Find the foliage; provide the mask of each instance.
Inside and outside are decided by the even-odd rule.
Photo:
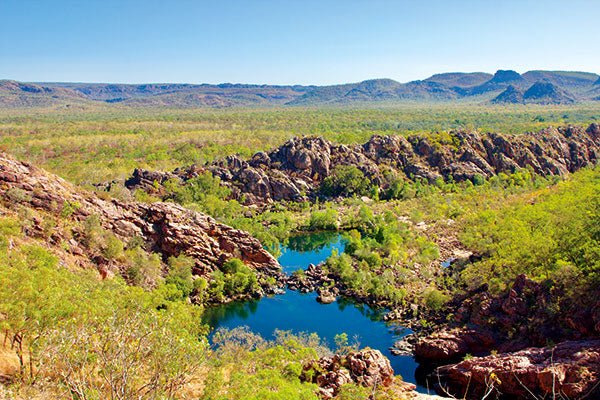
[[[329,176],[324,179],[320,188],[320,193],[326,196],[333,197],[338,196],[349,197],[355,195],[361,196],[369,194],[372,190],[372,185],[362,171],[355,166],[337,165]]]
[[[328,207],[323,210],[315,210],[311,212],[308,224],[308,229],[318,231],[321,230],[334,230],[338,229],[338,212],[332,208]]]
[[[303,362],[315,359],[317,354],[313,348],[306,346],[305,337],[292,335],[288,332],[278,332],[276,340],[272,342],[268,342],[244,328],[239,328],[229,331],[220,331],[214,341],[218,347],[219,359],[215,366],[218,371],[231,370],[228,381],[223,380],[221,374],[215,373],[210,378],[201,398],[211,399],[318,399],[316,385],[300,382],[300,376]]]
[[[239,295],[256,293],[260,288],[256,274],[252,269],[247,266],[240,260],[235,257],[225,262],[221,270],[215,270],[212,275],[208,291],[211,298],[217,301],[222,301],[227,297],[234,297]]]
[[[185,299],[191,295],[194,289],[194,282],[192,276],[192,269],[194,265],[194,260],[184,255],[181,255],[177,257],[170,257],[168,261],[169,270],[165,279],[165,283],[175,285],[179,290],[181,294],[181,299]]]
[[[124,277],[129,284],[142,287],[147,289],[156,287],[158,283],[162,280],[162,267],[160,257],[156,254],[146,252],[140,246],[125,250],[124,261],[126,265],[123,273]]]
[[[482,260],[466,268],[462,273],[464,281],[473,288],[484,282],[489,282],[495,290],[500,290],[516,276],[523,273],[535,279],[558,279],[570,268],[587,281],[594,283],[600,283],[600,176],[597,169],[580,171],[572,179],[518,198],[497,209],[481,210],[465,219],[465,227],[461,235],[461,240],[472,249],[485,256]]]
[[[123,284],[119,279],[100,282],[92,272],[74,272],[58,267],[58,258],[36,244],[28,244],[0,253],[0,308],[2,329],[11,336],[11,344],[20,360],[20,379],[24,382],[47,381],[66,389],[80,399],[101,398],[163,397],[170,398],[188,381],[189,375],[202,364],[206,354],[204,342],[198,339],[201,329],[197,322],[199,310],[195,307],[169,301],[161,295],[164,291],[149,292]]]

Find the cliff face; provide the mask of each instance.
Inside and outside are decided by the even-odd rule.
[[[506,293],[498,296],[491,296],[485,286],[453,301],[454,322],[432,334],[419,340],[415,346],[415,354],[419,361],[433,364],[458,362],[468,354],[476,356],[458,363],[438,367],[433,374],[439,393],[449,392],[461,398],[478,399],[490,391],[494,394],[503,393],[511,398],[528,398],[531,392],[540,398],[561,392],[568,398],[577,398],[600,393],[596,385],[600,375],[600,302],[596,299],[578,299],[577,303],[567,299],[560,289],[551,289],[520,274]]]
[[[0,153],[0,198],[9,199],[9,206],[22,206],[42,210],[57,215],[65,215],[68,210],[69,217],[77,221],[84,221],[91,216],[96,214],[102,227],[113,233],[121,240],[127,243],[134,237],[142,238],[146,248],[161,255],[164,261],[170,256],[187,255],[195,260],[194,275],[207,276],[230,258],[237,257],[260,273],[272,276],[278,276],[280,268],[278,263],[268,252],[263,249],[261,243],[247,233],[219,223],[207,215],[189,210],[171,203],[159,203],[149,204],[102,199],[94,194],[77,188],[60,178],[28,164],[16,161],[5,155]],[[81,248],[75,239],[71,239],[71,248]],[[103,262],[99,259],[97,263],[101,269]]]
[[[503,396],[507,398],[522,399],[531,398],[532,393],[540,398],[558,397],[571,399],[598,398],[600,391],[597,384],[600,377],[600,340],[590,340],[586,341],[569,341],[545,348],[528,348],[515,353],[500,354],[466,360],[454,365],[440,367],[437,372],[447,391],[463,398],[483,398],[488,392],[495,396]]]
[[[385,190],[387,184],[383,174],[387,170],[393,170],[413,180],[422,179],[432,182],[440,178],[447,179],[451,177],[456,181],[474,180],[478,176],[488,178],[501,172],[510,173],[522,168],[530,168],[536,173],[542,175],[563,175],[591,164],[597,163],[600,158],[600,125],[592,124],[588,128],[576,127],[549,128],[539,132],[520,135],[485,134],[454,132],[442,142],[421,136],[374,136],[363,145],[337,145],[321,138],[295,138],[269,153],[259,152],[247,161],[234,155],[204,166],[196,165],[169,173],[160,173],[141,170],[136,170],[126,184],[129,188],[153,189],[152,184],[174,177],[185,180],[207,170],[221,179],[224,185],[232,188],[234,197],[240,199],[243,195],[247,204],[260,204],[281,200],[300,201],[315,195],[324,179],[331,175],[336,166],[347,165],[358,167],[372,183]]]

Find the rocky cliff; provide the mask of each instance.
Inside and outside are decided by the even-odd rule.
[[[598,384],[600,380],[600,340],[590,340],[586,341],[569,341],[543,348],[529,348],[513,353],[494,355],[466,360],[454,365],[438,368],[439,382],[445,382],[444,390],[460,398],[483,398],[487,394],[496,397],[501,395],[505,398],[556,398],[578,399],[589,398],[598,398],[600,391]]]
[[[479,134],[474,132],[453,132],[443,137],[415,135],[407,137],[399,136],[374,136],[362,145],[338,145],[317,137],[294,138],[271,152],[259,152],[247,161],[235,155],[201,167],[197,165],[167,173],[136,170],[126,184],[130,189],[137,188],[154,190],[154,181],[160,183],[169,178],[178,178],[184,181],[204,171],[208,171],[220,178],[223,184],[231,188],[236,199],[244,198],[247,204],[262,204],[279,200],[300,201],[316,195],[324,179],[332,174],[336,167],[342,165],[356,166],[375,185],[385,190],[390,182],[385,178],[386,172],[392,171],[413,180],[422,179],[432,182],[438,179],[461,181],[487,178],[500,173],[510,173],[526,167],[541,175],[563,175],[589,165],[597,163],[600,158],[600,125],[592,124],[587,129],[575,126],[545,129],[539,132],[519,135],[506,135],[494,133]]]
[[[206,277],[230,258],[237,257],[260,274],[278,277],[280,273],[280,267],[276,260],[263,248],[260,242],[245,232],[219,223],[207,215],[189,210],[172,203],[159,203],[149,204],[100,198],[94,194],[77,188],[60,178],[28,164],[17,161],[4,154],[0,154],[0,197],[9,208],[23,207],[41,210],[57,216],[67,217],[74,221],[82,222],[93,216],[97,217],[102,228],[112,233],[126,244],[135,238],[142,239],[145,249],[159,254],[165,262],[170,256],[187,255],[195,261],[194,274]],[[85,251],[84,246],[75,234],[68,242],[71,252],[80,254]],[[100,255],[89,255],[101,271],[110,268],[109,262]]]
[[[507,292],[497,296],[490,295],[485,286],[463,296],[455,298],[450,307],[454,313],[454,322],[432,334],[419,340],[415,346],[415,355],[420,362],[427,364],[446,364],[460,361],[468,355],[475,356],[456,364],[439,367],[433,372],[432,380],[437,382],[440,394],[448,390],[455,396],[470,398],[480,398],[489,390],[510,395],[514,398],[526,398],[530,392],[541,398],[560,392],[570,398],[579,398],[593,390],[600,377],[599,351],[600,323],[600,302],[593,298],[569,299],[558,285],[552,288],[519,275]]]
[[[344,385],[354,383],[373,390],[377,389],[386,392],[391,398],[402,399],[416,398],[415,390],[415,385],[407,383],[396,377],[388,359],[384,357],[380,351],[367,348],[360,351],[352,351],[344,355],[337,354],[330,357],[324,357],[304,364],[300,380],[317,384],[319,388],[319,394],[321,398],[326,399],[336,398]]]

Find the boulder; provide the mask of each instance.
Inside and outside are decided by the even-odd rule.
[[[516,352],[469,359],[454,365],[439,367],[436,372],[443,387],[437,389],[441,394],[446,390],[459,398],[480,399],[489,391],[494,395],[502,393],[506,398],[527,399],[533,395],[537,398],[551,398],[556,397],[574,399],[586,397],[592,399],[600,395],[600,340],[591,340],[587,341],[567,341],[554,346],[543,348],[529,348]]]
[[[322,399],[330,399],[336,396],[344,384],[351,383],[356,383],[368,388],[390,387],[394,380],[394,372],[389,361],[379,350],[368,349],[352,352],[346,355],[335,355],[331,357],[323,357],[317,360],[306,363],[303,367],[302,380],[318,384]],[[413,385],[410,389],[414,389]]]
[[[316,300],[320,303],[324,304],[328,304],[332,303],[336,301],[336,295],[327,290],[321,290],[318,295]]]
[[[450,361],[459,359],[468,354],[484,354],[497,345],[497,339],[494,334],[486,330],[482,330],[463,328],[464,329],[443,330],[418,340],[414,348],[414,354],[420,362],[437,363]]]

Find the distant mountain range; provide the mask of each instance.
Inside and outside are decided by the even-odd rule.
[[[346,105],[382,102],[438,102],[471,101],[483,103],[536,104],[568,104],[587,101],[600,101],[600,76],[594,73],[566,71],[531,71],[521,74],[511,70],[499,70],[494,75],[480,72],[468,73],[459,72],[436,74],[426,79],[403,83],[388,79],[377,79],[354,83],[327,86],[223,84],[112,84],[90,83],[26,83],[0,79],[0,108],[91,105],[100,103],[155,107],[216,107]]]

